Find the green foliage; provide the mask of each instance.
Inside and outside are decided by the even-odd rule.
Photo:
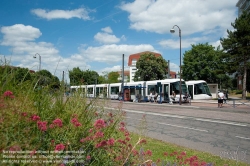
[[[119,81],[118,80],[119,74],[120,73],[116,72],[113,71],[109,73],[108,76],[108,82],[111,83],[118,83]]]
[[[156,80],[160,80],[165,79],[168,66],[168,65],[165,59],[162,58],[162,56],[157,57],[156,58],[154,54],[150,53],[146,53],[142,55],[141,55],[136,64],[136,68],[138,69],[135,74],[134,81],[145,81]]]
[[[245,93],[247,86],[246,88],[247,80],[247,70],[249,69],[250,65],[250,60],[249,62],[250,56],[250,14],[249,12],[245,12],[238,18],[236,18],[235,22],[230,24],[235,29],[231,31],[227,30],[228,35],[227,38],[221,38],[221,43],[223,47],[223,49],[226,53],[223,60],[227,65],[227,69],[230,73],[239,72],[237,73],[242,73],[243,79],[243,96],[244,100],[246,97],[246,93]]]
[[[214,83],[218,82],[222,78],[226,77],[226,73],[224,70],[224,65],[222,61],[221,62],[221,57],[224,53],[218,48],[216,49],[212,46],[207,43],[206,44],[202,44],[192,45],[192,49],[184,53],[183,63],[182,70],[182,76],[184,80],[205,80],[209,83]]]
[[[88,70],[84,71],[83,71],[78,67],[76,67],[69,71],[70,85],[88,85],[98,83],[99,78],[99,74],[95,71]]]

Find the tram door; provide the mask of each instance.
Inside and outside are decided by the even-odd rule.
[[[191,97],[192,100],[193,98],[193,85],[188,85],[188,90]]]
[[[164,84],[163,89],[164,100],[162,101],[169,101],[169,84]]]

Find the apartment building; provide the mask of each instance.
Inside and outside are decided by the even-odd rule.
[[[236,5],[237,8],[238,6],[238,16],[240,16],[243,12],[244,11],[250,11],[250,0],[239,0]]]

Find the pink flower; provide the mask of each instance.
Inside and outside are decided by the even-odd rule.
[[[14,93],[8,90],[4,92],[4,97],[8,98],[6,97],[12,98],[16,97],[12,94]]]
[[[52,128],[50,129],[54,128],[54,124],[50,124],[49,127],[50,128]]]
[[[152,151],[151,150],[147,150],[146,153],[148,156],[152,156]]]
[[[102,141],[95,146],[97,148],[99,148],[107,145],[107,143],[104,139],[104,141]]]
[[[62,120],[58,118],[54,120],[53,123],[55,126],[62,127],[63,123],[62,125]]]
[[[94,123],[94,125],[96,129],[100,129],[105,127],[105,121],[103,119],[99,119],[95,121],[97,122]]]
[[[125,123],[124,122],[120,122],[120,124],[123,128],[125,125]]]
[[[32,155],[36,154],[36,150],[33,150],[30,154],[30,156],[34,156]]]
[[[107,142],[108,145],[113,146],[115,142],[114,138],[110,138]]]
[[[85,158],[88,160],[92,159],[91,158],[89,155]]]
[[[26,112],[22,112],[21,115],[25,117],[27,116],[27,113]]]
[[[32,121],[36,121],[40,120],[40,117],[36,115],[32,115],[31,118]]]
[[[91,133],[93,130],[94,129],[89,129],[89,133]]]
[[[37,122],[38,128],[42,131],[46,131],[47,129],[47,125],[46,127],[47,123],[46,121],[42,122],[44,121],[39,121]]]
[[[71,119],[71,123],[76,127],[82,126],[82,124],[78,121],[79,120],[75,117]]]
[[[64,144],[57,144],[55,148],[55,151],[60,151],[64,150],[65,147]]]
[[[99,131],[95,133],[95,138],[102,138],[104,135],[104,133]]]
[[[21,151],[21,148],[17,145],[15,145],[11,147],[10,146],[9,151]]]

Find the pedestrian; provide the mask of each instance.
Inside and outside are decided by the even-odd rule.
[[[224,103],[226,103],[228,98],[228,91],[227,89],[224,93],[225,97],[224,98]]]
[[[155,93],[154,100],[155,103],[157,103],[157,101],[158,93]]]
[[[151,90],[149,97],[149,101],[152,102],[153,100],[153,95]]]
[[[223,92],[221,90],[218,94],[218,108],[222,108],[224,97],[225,97]]]

